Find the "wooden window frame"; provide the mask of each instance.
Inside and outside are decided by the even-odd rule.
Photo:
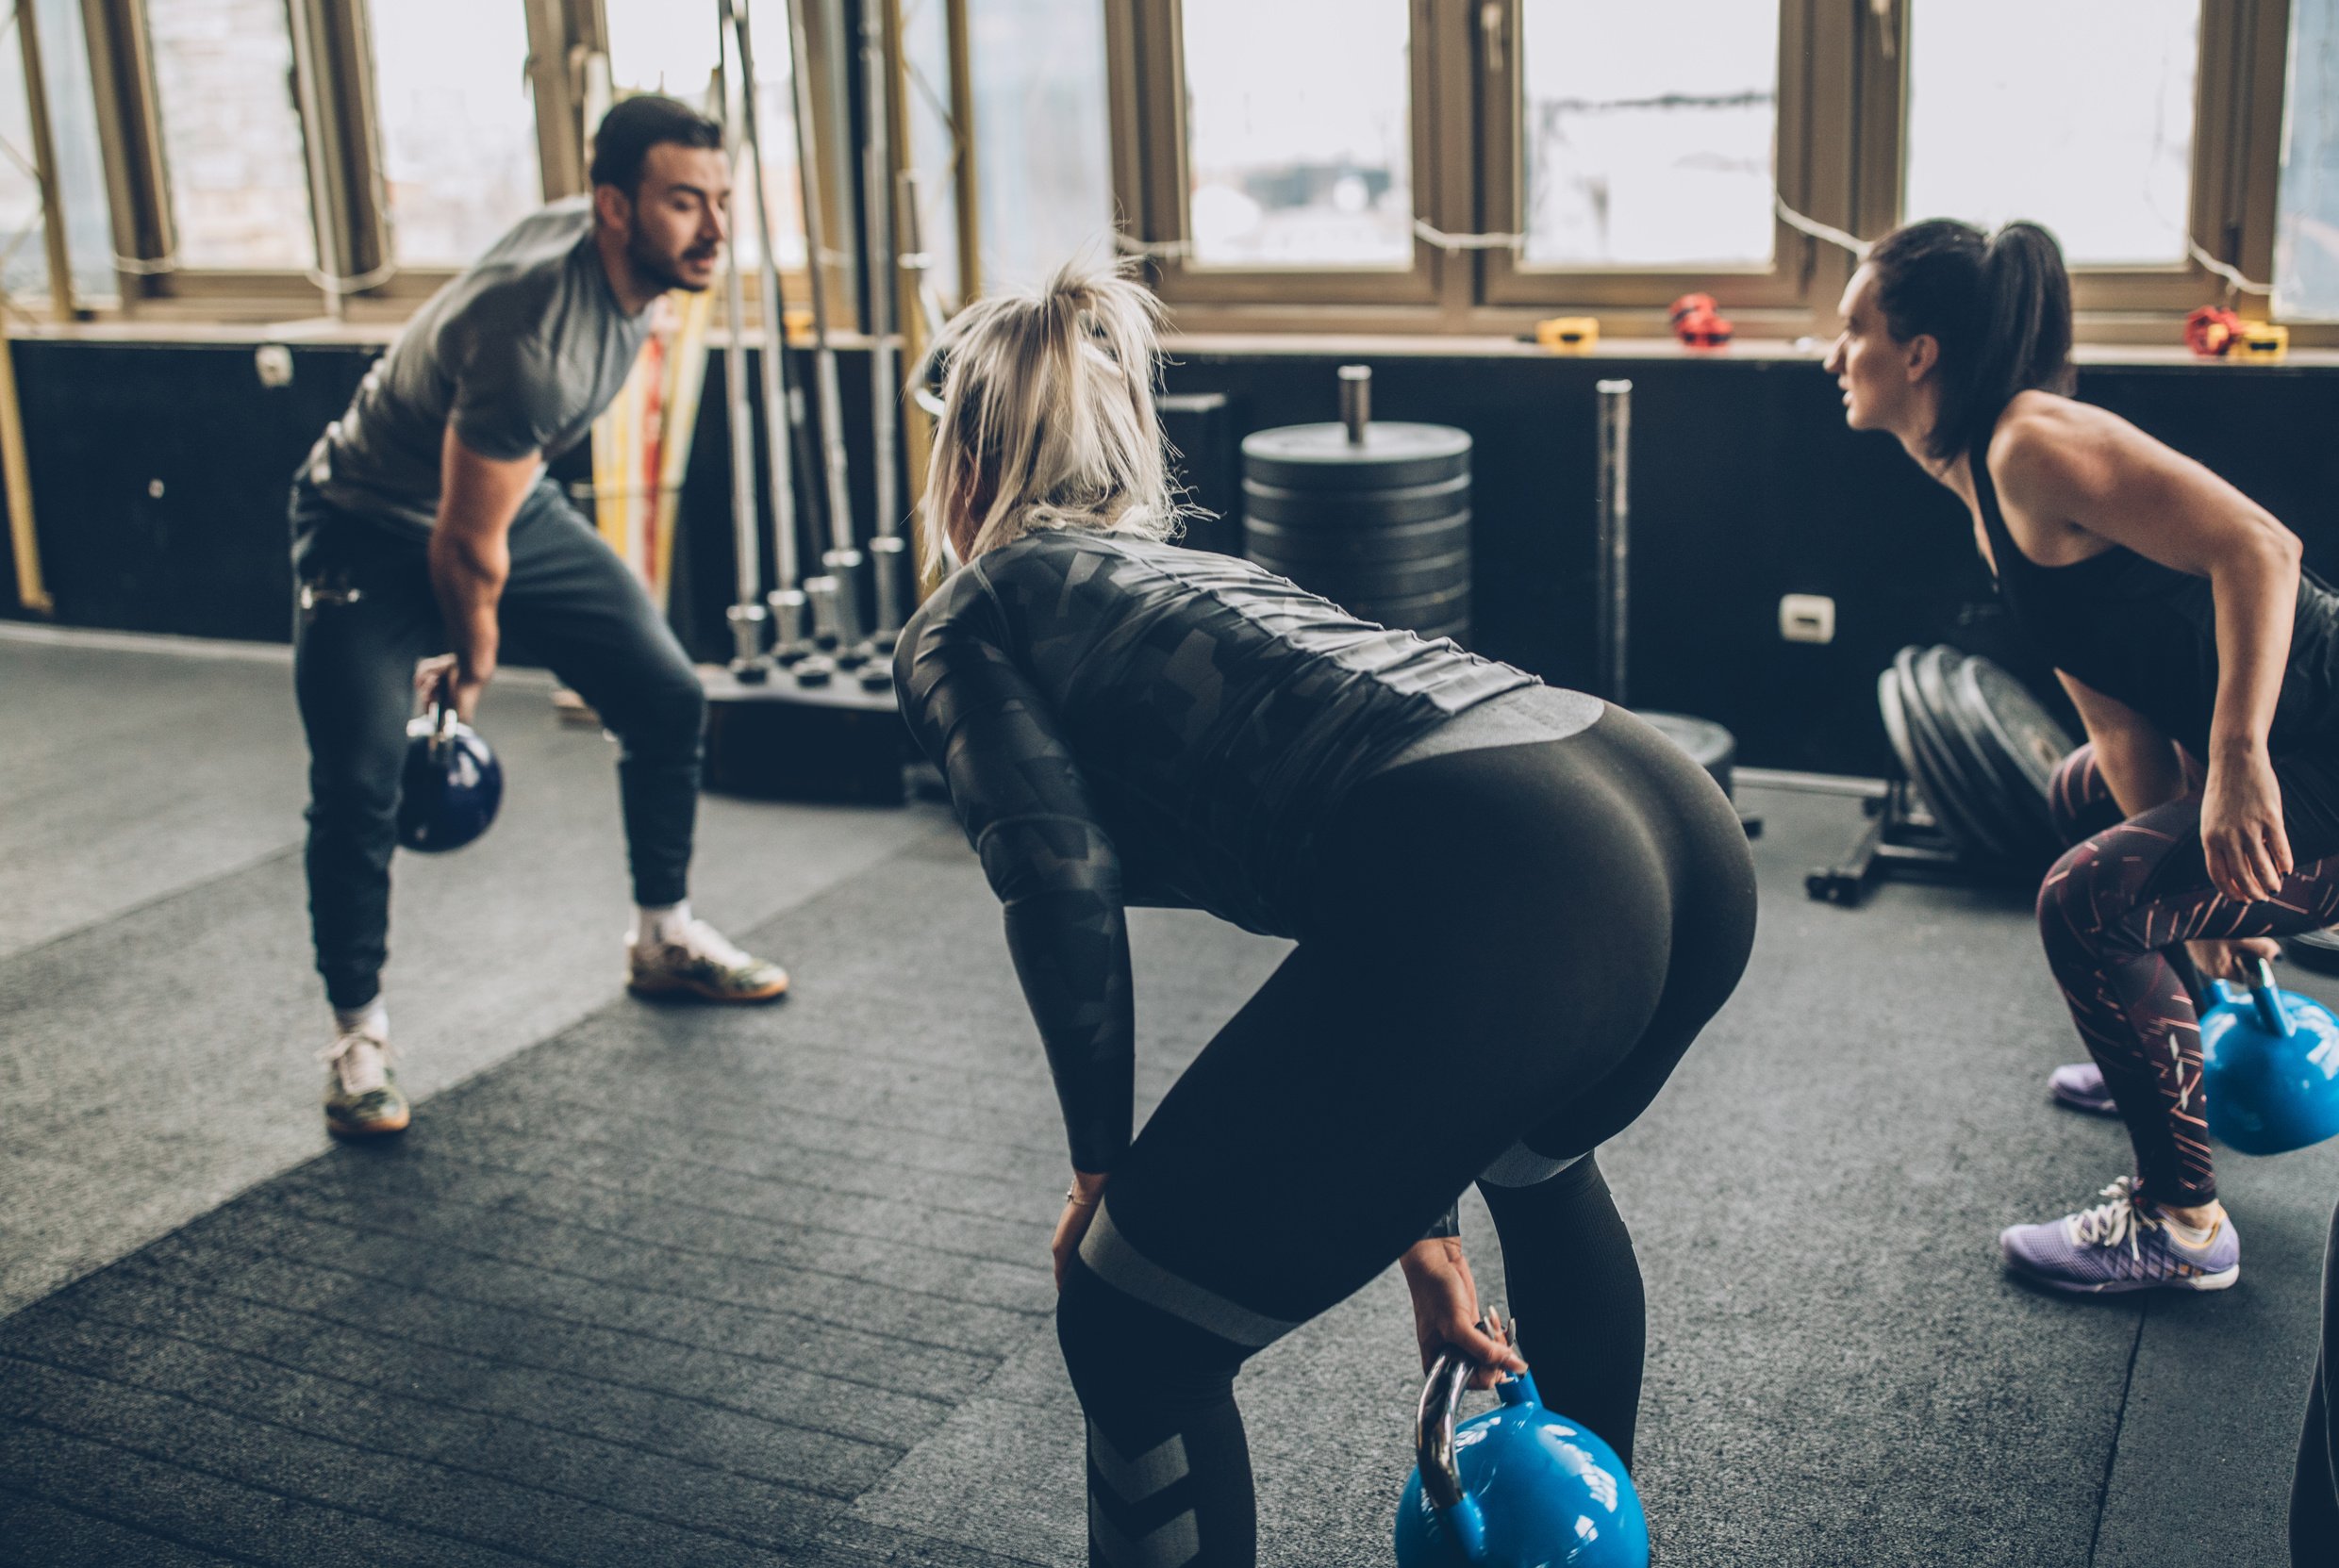
[[[1506,249],[1450,250],[1418,239],[1411,267],[1385,272],[1198,268],[1176,253],[1188,235],[1180,0],[1105,0],[1114,193],[1131,237],[1145,248],[1153,283],[1186,332],[1257,331],[1512,333],[1546,314],[1598,313],[1612,336],[1665,335],[1665,304],[1690,288],[1713,294],[1747,337],[1826,336],[1834,329],[1836,302],[1857,261],[1849,252],[1779,223],[1769,270],[1527,267]],[[1781,0],[1776,186],[1788,206],[1821,223],[1873,239],[1902,222],[1910,0]],[[1412,0],[1416,215],[1450,234],[1510,234],[1519,230],[1522,117],[1518,58],[1523,0]],[[2190,201],[2193,239],[2257,282],[2271,279],[2290,0],[2202,0]],[[2083,341],[2171,341],[2174,319],[2229,292],[2222,279],[2192,260],[2157,268],[2074,268],[2074,297]],[[2294,326],[2294,340],[2339,340],[2339,327]],[[2245,314],[2263,314],[2263,301],[2243,300]]]
[[[82,0],[114,242],[119,257],[121,313],[177,319],[274,321],[322,315],[378,322],[399,321],[460,271],[457,267],[397,267],[383,174],[369,0],[285,0],[319,273],[341,286],[323,286],[304,269],[249,270],[172,266],[177,240],[167,151],[143,0]],[[587,77],[595,56],[605,58],[607,29],[602,0],[491,0],[523,8],[542,193],[547,201],[584,191]],[[811,0],[805,12],[814,108],[811,131],[830,253],[827,278],[833,327],[851,332],[858,321],[857,160],[842,156],[851,140],[850,29],[838,0]],[[782,274],[790,300],[808,298],[809,275],[799,267]],[[760,320],[760,279],[745,278],[751,322]],[[387,275],[369,288],[348,289],[377,272]]]
[[[2290,11],[2288,0],[2200,0],[2188,222],[2192,242],[2257,281],[2270,281]],[[1904,205],[1911,0],[1890,0],[1887,16],[1863,15],[1862,69],[1883,89],[1869,95],[1861,133],[1864,171],[1857,232],[1878,236],[1912,217]],[[2073,266],[2073,303],[2085,338],[2091,326],[2115,335],[2122,320],[2158,324],[2224,294],[2225,283],[2190,258],[2158,267]]]
[[[1139,215],[1138,233],[1150,246],[1176,247],[1189,242],[1182,0],[1116,0],[1107,9],[1107,58],[1116,146],[1135,145],[1135,159],[1114,158],[1116,202],[1124,213]],[[1406,266],[1386,268],[1255,268],[1198,265],[1168,249],[1154,253],[1155,288],[1172,305],[1303,305],[1314,306],[1435,306],[1453,258],[1416,236]],[[1410,186],[1418,217],[1428,195],[1442,185],[1440,92],[1442,58],[1452,47],[1453,28],[1435,25],[1434,12],[1457,10],[1427,0],[1406,0],[1412,45],[1409,50]]]
[[[1661,307],[1688,290],[1709,293],[1724,311],[1799,309],[1807,305],[1811,278],[1809,239],[1774,216],[1771,262],[1767,268],[1530,266],[1510,250],[1486,251],[1482,298],[1490,305],[1534,305],[1553,314],[1563,307]],[[1811,0],[1779,0],[1774,189],[1789,206],[1808,214],[1830,204],[1816,200],[1814,149],[1822,145],[1843,146],[1845,138],[1814,135],[1823,109],[1813,88],[1822,49],[1839,54],[1850,47],[1850,12]],[[1506,234],[1523,232],[1524,117],[1521,62],[1524,43],[1523,0],[1500,0],[1501,38],[1482,19],[1484,65],[1480,106],[1485,231]],[[1498,6],[1488,4],[1480,14],[1489,21]]]

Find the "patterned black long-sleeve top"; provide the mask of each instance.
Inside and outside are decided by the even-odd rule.
[[[1109,1171],[1131,1139],[1134,1025],[1124,909],[1130,905],[1198,907],[1260,933],[1299,936],[1314,830],[1327,821],[1349,788],[1454,715],[1534,679],[1454,647],[1370,624],[1249,563],[1127,536],[1048,528],[979,557],[945,581],[902,633],[895,660],[904,714],[922,749],[945,773],[963,827],[1004,906],[1008,945],[1056,1081],[1076,1169]]]

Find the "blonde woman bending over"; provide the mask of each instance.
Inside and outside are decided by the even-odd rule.
[[[1402,1261],[1425,1359],[1451,1343],[1479,1361],[1486,1382],[1541,1344],[1569,1346],[1540,1378],[1547,1399],[1631,1456],[1643,1355],[1642,1285],[1631,1244],[1591,1152],[1644,1109],[1742,974],[1755,921],[1751,865],[1735,815],[1706,775],[1631,715],[1441,642],[1370,624],[1248,563],[1171,544],[1178,520],[1153,404],[1156,304],[1117,272],[1067,267],[1037,291],[973,305],[946,334],[944,407],[922,505],[930,566],[947,544],[963,561],[909,624],[896,656],[906,718],[937,766],[1004,912],[1007,944],[1053,1072],[1068,1131],[1072,1182],[1053,1239],[1060,1343],[1087,1419],[1089,1561],[1117,1567],[1252,1564],[1256,1513],[1234,1378],[1245,1360]],[[1133,1137],[1133,999],[1124,912],[1131,905],[1194,907],[1299,945],[1195,1061]],[[1487,1336],[1450,1211],[1473,1180],[1494,1213],[1522,1344]]]

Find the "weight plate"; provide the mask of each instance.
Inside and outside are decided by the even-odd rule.
[[[1931,709],[1950,747],[1956,768],[1967,791],[1963,802],[2002,847],[2006,859],[2023,865],[2038,859],[2046,845],[2035,815],[2023,797],[2030,792],[2027,781],[2005,779],[1959,691],[1966,657],[1953,649],[1934,650],[1935,659],[1920,655],[1916,668],[1921,681],[1929,668],[1937,666],[1941,678],[1940,702]]]
[[[1443,638],[1451,638],[1466,647],[1469,639],[1470,622],[1467,616],[1434,626],[1410,629],[1424,641],[1434,641]]]
[[[1269,484],[1247,476],[1243,483],[1246,517],[1300,528],[1320,528],[1335,531],[1419,521],[1451,515],[1468,507],[1471,478],[1467,472],[1426,484],[1366,488],[1300,490]]]
[[[1917,766],[1916,780],[1938,825],[1969,855],[1985,856],[1991,852],[1958,797],[1955,784],[1944,767],[1942,756],[1947,748],[1919,694],[1916,668],[1924,651],[1914,646],[1901,649],[1894,663],[1901,709],[1908,731],[1912,755]]]
[[[1734,736],[1726,727],[1713,721],[1669,712],[1634,710],[1634,717],[1657,731],[1709,774],[1727,796],[1734,795]]]
[[[1919,652],[1910,666],[1918,701],[1910,713],[1912,732],[1921,756],[1929,754],[1951,814],[1966,831],[1967,840],[1985,855],[2001,860],[2016,860],[2016,842],[2009,836],[1990,789],[1982,774],[1980,758],[1968,751],[1956,722],[1956,705],[1948,682],[1951,659],[1964,656],[1943,644]]]
[[[1973,657],[1960,666],[1952,684],[1960,708],[2004,788],[2016,803],[2017,816],[2045,850],[2052,853],[2061,848],[2049,802],[2055,767],[2076,748],[2072,739],[2020,682],[1989,659]]]
[[[1470,585],[1471,558],[1466,551],[1425,560],[1402,569],[1389,567],[1343,567],[1305,561],[1283,561],[1256,552],[1250,558],[1256,564],[1324,596],[1389,599],[1423,596]]]
[[[1468,586],[1435,594],[1400,599],[1392,598],[1349,602],[1335,600],[1359,618],[1386,626],[1406,627],[1439,623],[1468,614],[1469,591]]]
[[[1471,514],[1467,510],[1421,521],[1371,528],[1342,529],[1298,527],[1252,518],[1245,519],[1245,547],[1286,560],[1402,562],[1468,547]]]
[[[1878,705],[1888,741],[1901,767],[1903,775],[1923,798],[1929,814],[1938,820],[1938,813],[1933,811],[1930,796],[1924,796],[1920,766],[1915,754],[1900,694],[1900,684],[1897,668],[1887,667],[1878,677]]]
[[[1242,441],[1245,475],[1269,485],[1310,490],[1376,488],[1430,483],[1467,471],[1472,442],[1468,433],[1452,427],[1402,422],[1369,423],[1363,443],[1350,442],[1345,425],[1336,423],[1287,426],[1253,433]]]
[[[2288,957],[2305,968],[2327,974],[2339,973],[2339,927],[2330,930],[2303,933],[2282,938],[2281,945]]]

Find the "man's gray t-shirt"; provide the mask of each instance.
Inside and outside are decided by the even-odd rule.
[[[539,453],[548,462],[577,443],[623,385],[648,329],[649,310],[627,315],[613,291],[595,244],[589,198],[577,197],[552,204],[523,220],[420,309],[385,356],[371,368],[347,412],[321,437],[304,470],[324,501],[402,528],[426,533],[437,520],[444,434],[451,422],[465,446],[488,458],[510,460]]]

